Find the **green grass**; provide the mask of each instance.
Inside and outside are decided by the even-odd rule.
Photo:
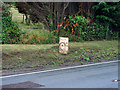
[[[12,18],[13,21],[21,23],[22,21],[23,14],[19,13],[17,8],[13,7],[11,8]]]
[[[6,70],[10,69],[8,70],[14,69],[18,69],[21,67],[22,69],[29,68],[33,68],[41,66],[46,66],[53,67],[61,65],[76,63],[81,65],[91,63],[106,61],[113,60],[117,60],[118,52],[118,41],[93,41],[89,42],[82,42],[70,43],[69,46],[69,51],[67,55],[62,55],[58,53],[58,44],[50,44],[32,45],[26,45],[18,44],[20,45],[12,44],[7,44],[1,45],[2,47],[2,56],[3,58],[2,63],[3,67],[2,68]]]
[[[32,21],[30,25],[28,25],[26,24],[24,19],[24,23],[22,23],[23,21],[23,16],[24,14],[19,13],[17,8],[14,7],[14,5],[11,9],[12,17],[12,21],[16,22],[21,30],[24,31],[34,31],[32,30],[37,31],[39,31],[44,29],[43,25],[41,23],[33,24]],[[24,17],[25,19],[25,16]]]

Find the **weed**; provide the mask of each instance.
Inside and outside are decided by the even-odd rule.
[[[88,58],[84,57],[83,59],[87,61],[87,62],[91,60]]]
[[[10,66],[9,69],[11,70],[15,67],[12,66]]]
[[[68,64],[71,64],[71,62],[68,62]]]
[[[95,62],[95,60],[92,60],[92,62]]]
[[[57,65],[61,65],[63,62],[64,64],[63,60],[57,60],[56,63]]]
[[[47,66],[51,66],[46,62],[42,65]]]
[[[112,57],[107,57],[107,60],[110,60],[111,58]]]
[[[96,57],[100,59],[101,57],[102,56],[98,56]]]
[[[78,54],[78,51],[75,51],[75,54]]]
[[[45,64],[45,66],[51,66],[49,64]]]
[[[80,64],[83,65],[83,62],[81,60]]]
[[[108,55],[111,53],[107,52],[107,56]]]
[[[18,64],[22,62],[21,61],[17,61]]]
[[[96,52],[101,53],[101,51],[99,50]]]
[[[53,52],[56,52],[56,50],[53,50]]]
[[[52,61],[50,62],[54,65],[52,66],[57,66],[59,64],[54,61]]]
[[[35,65],[30,65],[29,68],[33,68],[34,66]]]
[[[79,59],[77,58],[76,57],[75,62],[79,62]]]
[[[39,57],[45,59],[46,57],[42,55]]]
[[[62,58],[61,63],[62,64],[64,64],[64,60]]]
[[[80,49],[83,50],[85,49],[81,47]]]
[[[24,64],[28,62],[28,59],[25,59],[22,63]]]
[[[21,57],[17,57],[18,61],[19,60],[23,59]]]
[[[21,66],[17,68],[21,69],[19,70],[21,70],[25,67]]]
[[[80,55],[84,58],[86,56],[82,55]]]

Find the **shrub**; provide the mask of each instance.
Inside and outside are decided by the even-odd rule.
[[[87,25],[86,29],[84,29],[84,31],[82,33],[83,40],[87,41],[90,40],[101,40],[106,38],[104,38],[105,36],[104,32],[105,33],[104,31],[104,27],[95,23],[89,23],[91,24]]]
[[[3,4],[2,7],[2,41],[3,45],[5,42],[6,44],[11,43],[19,43],[20,39],[19,41],[19,38],[21,34],[21,30],[20,30],[15,22],[12,22],[12,14],[10,12],[10,5],[8,4]]]
[[[64,28],[65,26],[60,28],[59,34],[60,34],[59,36],[69,37],[69,40],[72,41],[77,41],[75,42],[80,41],[89,41],[98,40],[102,40],[106,39],[106,32],[107,32],[109,40],[113,39],[117,39],[118,37],[118,36],[117,32],[113,32],[112,30],[106,30],[106,27],[98,23],[92,22],[91,22],[87,19],[85,17],[79,16],[74,16],[76,17],[69,16],[69,20],[68,20],[70,25],[74,26],[74,29],[70,27],[68,29]]]
[[[74,33],[76,35],[80,36],[84,28],[86,28],[87,25],[90,21],[84,17],[80,16],[74,16],[76,17],[69,16],[69,20],[72,24],[74,27],[74,32],[72,28],[72,33]]]

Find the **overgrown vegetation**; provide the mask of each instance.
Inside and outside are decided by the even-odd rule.
[[[76,42],[83,41],[87,41],[102,40],[106,40],[104,39],[109,40],[117,40],[118,38],[118,32],[116,32],[109,28],[106,29],[106,26],[102,26],[104,25],[97,23],[99,22],[92,22],[88,19],[84,17],[80,16],[77,16],[73,17],[69,16],[69,18],[67,22],[68,23],[64,25],[64,27],[62,26],[58,29],[60,29],[59,32],[55,33],[56,35],[60,36],[69,37],[69,40],[72,41],[78,41]]]
[[[54,11],[54,10],[57,12],[62,12],[65,14],[67,14],[67,10],[66,10],[65,6],[69,8],[68,6],[72,4],[68,3],[63,4],[65,5],[64,7],[66,11],[60,11],[56,9],[57,7],[62,5],[62,3],[57,4],[59,3],[54,4],[55,7],[55,5],[58,6],[53,8],[51,5],[54,3],[43,3],[47,7],[42,7],[41,4],[41,3],[35,3],[35,5],[37,5],[42,8],[46,8],[45,9],[45,10],[49,9],[51,10],[46,11],[48,16],[44,16],[47,17],[46,20],[47,21],[48,19],[48,23],[44,24],[46,23],[42,21],[41,22],[36,28],[35,23],[40,23],[40,19],[38,15],[34,18],[32,17],[36,15],[36,11],[32,15],[31,12],[31,7],[35,7],[33,8],[36,10],[39,8],[34,6],[34,3],[24,3],[23,6],[27,9],[20,9],[23,8],[19,6],[23,3],[21,3],[13,4],[17,6],[16,10],[20,10],[18,11],[21,12],[17,14],[15,18],[12,18],[12,17],[15,12],[12,12],[12,14],[10,9],[12,5],[10,4],[3,4],[2,9],[3,10],[2,21],[3,30],[2,33],[2,43],[5,44],[12,43],[33,44],[39,44],[52,43],[56,43],[60,40],[59,39],[60,36],[69,37],[69,40],[74,42],[85,41],[104,40],[117,40],[118,38],[118,33],[117,29],[119,28],[120,24],[119,17],[120,13],[119,2],[117,3],[112,3],[100,2],[100,3],[93,5],[93,9],[95,12],[95,18],[91,18],[94,17],[89,15],[92,14],[87,12],[81,7],[75,10],[78,12],[71,14],[73,12],[71,12],[67,15],[57,18],[64,18],[57,21]],[[27,23],[25,25],[23,15],[27,16],[26,17],[25,22],[27,19]],[[46,25],[48,25],[50,30],[47,30],[46,28],[47,26]],[[33,21],[35,22],[31,23],[30,22],[30,18],[32,22]],[[39,21],[35,21],[32,19],[36,19]],[[85,13],[86,13],[86,15],[82,14]],[[40,10],[39,14],[41,12]],[[22,13],[21,15],[20,14],[20,13]],[[115,27],[115,31],[114,29]]]
[[[112,39],[110,37],[118,39],[118,37],[114,37],[114,36],[118,36],[116,32],[120,30],[118,30],[120,26],[120,16],[119,18],[120,14],[120,2],[117,3],[113,2],[105,3],[107,2],[100,2],[100,3],[94,6],[93,7],[94,10],[96,10],[95,16],[95,20],[98,24],[103,25],[105,30],[104,29],[105,33],[105,38],[108,39]]]
[[[12,6],[8,4],[3,4],[2,11],[3,9],[2,26],[2,43],[5,44],[45,44],[56,43],[56,38],[53,34],[46,30],[40,27],[40,24],[39,26],[33,25],[26,25],[21,23],[22,18],[20,14],[18,14],[15,13],[17,12],[12,12],[11,10],[11,6],[13,11],[13,6]],[[14,17],[11,16],[13,15],[11,14],[16,14]],[[39,30],[39,28],[43,29],[44,30]],[[35,28],[37,29],[34,29]]]
[[[20,40],[19,41],[21,33],[21,32],[17,24],[18,23],[13,22],[12,20],[12,16],[10,12],[10,7],[12,7],[8,4],[3,4],[2,7],[2,12],[3,10],[2,17],[2,41],[3,45],[5,43],[12,43],[10,44],[14,43],[18,43]]]

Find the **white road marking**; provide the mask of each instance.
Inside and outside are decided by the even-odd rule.
[[[118,61],[114,61],[104,62],[92,64],[82,65],[69,67],[56,69],[48,70],[35,72],[28,73],[18,74],[14,75],[4,76],[0,77],[0,79],[12,77],[20,76],[34,74],[48,72],[57,71],[70,69],[82,67],[84,67],[96,65],[103,64],[112,63],[120,61],[120,60],[116,60]]]

